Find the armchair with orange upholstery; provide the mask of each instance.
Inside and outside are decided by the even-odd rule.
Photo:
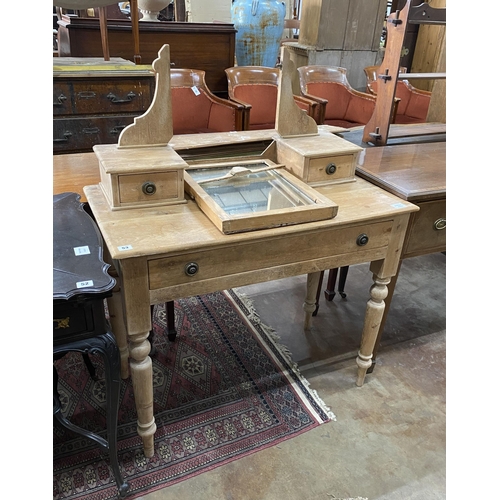
[[[418,89],[410,84],[408,80],[398,80],[395,95],[399,102],[396,111],[394,123],[399,124],[425,123],[432,93],[424,90]],[[377,95],[377,87],[380,83],[378,78],[379,70],[379,66],[370,66],[363,69],[367,79],[367,92]],[[406,67],[400,67],[400,73],[406,73]]]
[[[205,71],[190,69],[175,69],[170,69],[171,85],[173,131],[175,135],[194,133],[239,131],[243,129],[244,106],[216,96],[210,91],[205,82]]]
[[[369,121],[375,108],[376,96],[353,89],[347,80],[345,68],[333,66],[311,65],[298,68],[301,96],[317,101],[320,106],[320,119],[318,123],[348,128],[364,125]]]
[[[228,96],[231,101],[243,105],[246,111],[244,125],[244,130],[274,129],[277,103],[279,70],[278,68],[258,66],[238,66],[225,69],[228,82]],[[294,96],[295,103],[310,116],[316,120],[318,106],[317,102],[300,96]]]

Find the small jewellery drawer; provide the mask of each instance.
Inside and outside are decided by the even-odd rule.
[[[355,170],[355,155],[349,154],[351,155],[331,156],[320,158],[310,158],[309,163],[307,182],[309,183],[338,181],[344,179],[350,179],[353,177]]]
[[[382,257],[388,244],[392,228],[392,220],[375,224],[346,228],[335,228],[315,231],[305,235],[290,234],[264,242],[239,242],[233,245],[216,248],[212,250],[150,260],[148,266],[150,290],[179,285],[268,268],[274,268],[303,262],[307,264],[313,260],[328,259],[340,255],[364,252],[367,260]],[[303,242],[307,238],[307,245]]]
[[[119,201],[124,204],[133,203],[150,203],[177,198],[178,194],[179,182],[182,182],[182,175],[180,180],[178,171],[163,172],[145,173],[127,175],[118,175],[119,195]]]
[[[446,200],[436,201],[419,203],[420,210],[414,214],[411,224],[408,230],[407,243],[404,253],[404,257],[408,256],[443,251],[446,249]]]

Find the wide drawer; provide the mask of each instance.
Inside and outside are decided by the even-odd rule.
[[[117,143],[120,133],[126,126],[132,123],[135,115],[129,115],[127,116],[113,116],[93,117],[71,118],[61,118],[53,120],[53,152],[55,153],[92,151],[92,147],[97,144],[112,144]]]
[[[410,220],[410,226],[408,230],[407,240],[403,255],[407,257],[421,254],[438,252],[446,250],[446,200],[440,200],[438,201],[424,202],[419,204],[420,211],[416,212]]]
[[[149,79],[135,79],[131,80],[123,79],[95,80],[53,81],[53,114],[57,116],[66,115],[101,114],[106,113],[113,114],[143,112],[147,110],[151,103],[154,90],[152,86],[154,81],[153,77]]]
[[[353,177],[355,170],[355,155],[343,155],[341,156],[332,156],[317,158],[311,158],[309,161],[309,165],[307,179],[307,183],[325,182],[338,181],[344,179],[350,179]]]
[[[339,255],[384,248],[388,245],[392,227],[392,220],[380,223],[346,228],[317,231],[306,235],[291,235],[262,242],[241,243],[208,251],[197,252],[171,257],[149,260],[148,265],[150,290],[227,276],[251,271],[277,267],[298,262],[305,262]]]

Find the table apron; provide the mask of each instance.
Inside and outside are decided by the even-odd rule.
[[[392,234],[393,220],[319,231],[304,235],[290,235],[259,242],[239,243],[232,246],[148,260],[148,269],[150,298],[153,303],[233,287],[319,271],[335,267],[384,259],[387,253]],[[185,271],[186,265],[195,263],[199,270],[190,277]],[[364,245],[358,245],[357,238],[364,234],[368,236],[368,242]]]

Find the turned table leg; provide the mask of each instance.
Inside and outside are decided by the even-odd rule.
[[[129,336],[130,346],[129,345],[130,357],[130,370],[138,418],[137,425],[137,432],[143,441],[144,449],[144,455],[147,457],[152,457],[154,453],[154,435],[156,431],[156,425],[153,413],[153,389],[152,362],[149,356],[150,348],[150,344],[148,340],[149,330],[139,335]]]
[[[310,330],[312,326],[312,316],[316,308],[316,294],[320,279],[322,275],[321,271],[316,272],[307,274],[307,284],[305,301],[303,305],[303,308],[305,312],[304,327],[305,330]]]
[[[361,344],[356,361],[358,366],[358,376],[356,386],[362,387],[366,374],[372,363],[373,349],[376,341],[382,318],[385,306],[384,300],[388,292],[387,286],[390,282],[390,278],[379,278],[374,273],[373,278],[374,283],[370,289],[370,293],[371,297],[367,304],[362,335]]]
[[[151,328],[151,321],[149,288],[147,269],[147,261],[143,259],[132,259],[120,262],[121,294],[129,348],[129,367],[138,418],[137,423],[137,431],[143,442],[145,457],[152,457],[154,453],[154,435],[156,431],[156,426],[153,411],[153,380],[152,361],[149,355],[152,346],[148,340]]]

